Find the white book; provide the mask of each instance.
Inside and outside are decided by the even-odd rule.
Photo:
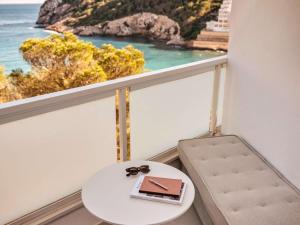
[[[183,202],[183,200],[187,184],[183,182],[182,184],[181,193],[179,197],[175,197],[162,195],[156,194],[144,193],[140,193],[139,190],[144,179],[144,177],[142,174],[138,179],[130,193],[130,197],[153,201],[163,202],[171,204],[181,205]]]

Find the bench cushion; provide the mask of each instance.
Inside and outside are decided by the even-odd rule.
[[[281,175],[255,151],[250,148],[239,138],[235,136],[221,136],[223,137],[193,139],[180,141],[178,145],[179,155],[182,162],[188,172],[200,194],[206,208],[214,224],[219,225],[300,225],[300,195],[298,190],[287,182],[285,178]]]

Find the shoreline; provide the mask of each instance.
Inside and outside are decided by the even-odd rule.
[[[87,41],[92,43],[99,48],[103,44],[108,43],[121,48],[129,44],[133,45],[137,48],[144,52],[146,59],[146,68],[153,70],[162,69],[183,64],[217,56],[224,53],[221,51],[215,51],[207,49],[197,49],[185,48],[181,46],[175,46],[167,45],[164,41],[154,40],[139,36],[131,36],[121,37],[109,35],[98,35],[86,36],[78,35],[79,38]],[[6,63],[10,64],[9,60],[7,63],[1,62],[0,64],[5,66],[7,75],[13,70],[17,68],[21,69],[25,72],[29,72],[29,67],[22,59],[19,55],[18,51],[18,47],[17,45],[14,52],[15,56],[14,62],[14,66],[7,66]],[[39,30],[47,35],[56,34],[61,34],[52,30],[42,28],[41,26],[32,26],[33,30]],[[47,36],[41,36],[38,38],[43,38]]]
[[[104,37],[130,37],[134,38],[137,36],[151,41],[160,42],[167,46],[178,49],[201,50],[208,50],[215,51],[219,50],[227,51],[226,44],[214,43],[214,38],[207,40],[208,44],[197,38],[210,20],[217,20],[218,11],[221,6],[221,3],[205,8],[201,3],[194,3],[198,6],[187,12],[181,12],[177,15],[174,15],[174,8],[183,7],[184,3],[176,2],[170,3],[171,8],[166,6],[161,2],[153,4],[150,8],[145,2],[137,4],[137,2],[120,4],[115,2],[110,4],[104,1],[101,7],[93,1],[88,3],[82,0],[77,3],[73,3],[69,1],[62,2],[58,1],[46,0],[40,9],[37,21],[37,26],[60,33],[69,31],[76,35],[84,37],[93,37],[97,36]],[[86,7],[86,11],[78,10],[78,6]],[[191,41],[197,43],[191,45]],[[130,9],[124,10],[125,6]],[[203,13],[199,14],[201,8]],[[161,7],[164,9],[162,12]]]
[[[71,32],[77,36],[84,39],[84,38],[93,39],[98,40],[96,39],[103,40],[108,39],[108,41],[132,42],[133,43],[150,44],[161,50],[172,51],[205,51],[219,53],[226,53],[227,51],[220,49],[213,49],[208,47],[206,48],[199,48],[191,46],[189,46],[189,42],[193,41],[197,41],[195,40],[190,40],[184,41],[184,45],[167,44],[167,42],[165,41],[156,39],[152,39],[148,37],[137,35],[126,36],[108,35],[80,35],[75,33],[70,30],[70,32]],[[54,34],[61,34],[64,32],[59,32],[53,29],[49,29],[46,25],[38,25],[34,28],[43,29],[45,33]]]
[[[142,43],[149,43],[160,46],[161,49],[172,50],[172,49],[177,50],[182,50],[191,51],[195,50],[206,51],[223,52],[227,52],[227,50],[222,48],[218,48],[218,44],[217,46],[216,44],[217,48],[211,45],[204,46],[198,47],[196,45],[192,45],[189,43],[193,42],[197,42],[197,40],[184,40],[183,39],[182,44],[169,43],[171,44],[166,43],[169,41],[164,40],[154,39],[149,37],[138,35],[121,36],[104,34],[102,35],[98,34],[88,35],[82,35],[74,33],[73,30],[76,29],[71,27],[68,31],[73,33],[74,34],[79,37],[100,38],[105,38],[119,40],[119,41],[126,40],[126,41],[131,40],[136,40],[141,42]],[[35,28],[44,29],[44,31],[48,33],[59,34],[63,33],[64,32],[60,32],[56,29],[52,29],[47,25],[40,24],[36,24]]]

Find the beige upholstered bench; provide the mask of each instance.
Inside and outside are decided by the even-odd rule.
[[[197,211],[204,224],[227,225],[300,225],[300,192],[293,186],[274,168],[253,149],[236,136],[223,136],[211,138],[193,139],[180,141],[178,147],[180,158],[186,170],[192,179],[198,191],[194,204]],[[203,205],[206,211],[203,210]]]

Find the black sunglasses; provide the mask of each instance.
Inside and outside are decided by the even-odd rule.
[[[126,172],[127,172],[126,176],[135,175],[136,175],[140,172],[145,173],[151,172],[150,171],[149,165],[143,165],[139,167],[132,167],[126,168]]]

